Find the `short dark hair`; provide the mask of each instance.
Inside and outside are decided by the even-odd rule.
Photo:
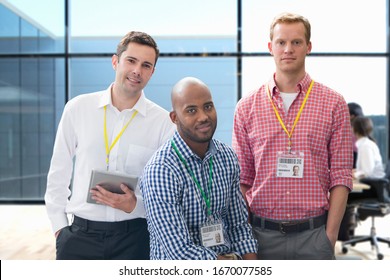
[[[117,55],[119,59],[121,55],[127,48],[129,43],[136,43],[152,47],[155,51],[156,55],[155,63],[156,65],[159,54],[159,50],[157,44],[153,38],[149,35],[147,33],[136,31],[130,31],[122,38],[117,47],[116,55]]]
[[[359,104],[352,102],[350,103],[348,103],[349,113],[350,115],[357,116],[364,116],[362,108]]]

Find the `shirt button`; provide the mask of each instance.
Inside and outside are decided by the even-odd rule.
[[[291,193],[288,191],[285,193],[288,195]]]
[[[287,217],[290,217],[290,214],[287,214]]]

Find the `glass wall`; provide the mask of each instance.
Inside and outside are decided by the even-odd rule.
[[[388,79],[389,75],[388,30],[388,1],[347,0],[343,1],[330,0],[323,2],[304,0],[289,1],[285,0],[197,0],[151,0],[139,1],[117,0],[38,0],[34,1],[12,0],[0,0],[0,157],[0,202],[17,202],[42,201],[46,186],[46,181],[56,130],[65,102],[74,96],[107,88],[113,80],[115,74],[111,65],[111,58],[121,37],[130,30],[141,30],[150,34],[156,39],[161,53],[156,70],[145,91],[146,96],[166,109],[170,111],[170,92],[173,85],[184,76],[195,76],[206,82],[211,88],[218,114],[218,125],[215,137],[230,145],[234,110],[237,100],[270,79],[275,67],[267,48],[270,22],[275,15],[283,11],[300,12],[312,22],[313,53],[307,60],[307,71],[316,80],[333,88],[342,94],[347,101],[361,104],[366,114],[372,116],[376,126],[375,135],[385,160],[388,154]],[[69,19],[65,20],[65,10],[69,10]]]
[[[20,198],[31,200],[40,200],[44,194],[47,174],[49,166],[56,127],[55,109],[59,96],[63,102],[64,93],[63,88],[57,89],[57,85],[63,83],[62,78],[57,76],[56,69],[64,69],[63,59],[41,58],[37,59],[33,58],[17,59],[0,59],[0,75],[2,82],[0,86],[0,137],[1,141],[0,150],[0,179],[0,198],[5,200]]]
[[[0,54],[33,54],[64,53],[64,44],[65,32],[64,19],[65,15],[64,10],[64,0],[36,0],[32,1],[14,0],[0,0]]]
[[[0,158],[0,201],[42,201],[45,190],[47,172],[49,167],[56,127],[58,121],[57,112],[61,112],[65,102],[64,78],[65,62],[63,55],[64,51],[64,1],[0,1]],[[53,13],[45,15],[41,12],[54,7]],[[31,12],[40,10],[39,14]],[[56,25],[59,29],[53,29]]]
[[[243,38],[242,43],[244,52],[268,52],[267,44],[269,40],[269,27],[275,15],[284,12],[294,12],[305,16],[311,23],[312,34],[311,39],[313,47],[313,52],[322,53],[381,53],[386,52],[387,44],[386,31],[388,23],[386,23],[387,0],[378,0],[374,1],[360,0],[329,0],[323,1],[301,0],[280,0],[272,1],[242,0],[243,8],[243,19],[242,28]]]
[[[234,38],[237,32],[237,0],[199,0],[195,1],[181,0],[151,0],[139,1],[117,0],[84,0],[82,1],[71,1],[70,20],[70,27],[71,39],[70,48],[71,52],[93,53],[98,52],[106,52],[111,53],[115,50],[118,39],[131,30],[141,30],[153,36],[158,42],[161,52],[175,53],[210,52],[223,52],[235,50]],[[97,44],[91,44],[94,40]]]

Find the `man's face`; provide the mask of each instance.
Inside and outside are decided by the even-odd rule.
[[[139,95],[150,79],[154,71],[156,56],[155,51],[152,47],[135,43],[130,43],[126,49],[119,58],[116,54],[112,58],[112,64],[116,72],[115,84],[118,85],[122,92],[130,96]]]
[[[206,87],[196,84],[192,84],[185,88],[182,93],[175,101],[175,109],[170,115],[172,120],[177,126],[177,130],[186,143],[191,147],[191,144],[208,143],[212,138],[217,125],[217,116],[210,92]]]
[[[305,36],[305,29],[303,23],[285,23],[281,24],[277,24],[274,29],[274,33],[272,41],[268,43],[268,47],[270,52],[273,56],[278,70],[283,72],[290,73],[298,73],[304,71],[305,63],[305,59],[306,55],[310,53],[311,49],[311,42],[307,43]]]

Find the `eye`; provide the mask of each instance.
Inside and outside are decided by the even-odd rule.
[[[195,114],[196,113],[196,109],[194,108],[189,108],[188,110],[187,108],[187,113],[190,114]]]
[[[143,68],[147,69],[151,69],[152,67],[152,65],[148,64],[143,64]]]
[[[296,41],[293,41],[293,45],[298,46],[302,44],[302,41],[298,40],[294,40]]]
[[[205,110],[210,111],[212,110],[214,106],[212,105],[214,104],[207,104],[209,105],[205,105],[204,108]]]
[[[130,58],[126,60],[128,61],[128,62],[132,64],[136,63],[136,60],[131,58]]]

